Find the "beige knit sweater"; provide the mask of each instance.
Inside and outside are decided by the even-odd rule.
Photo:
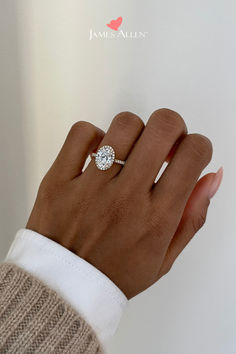
[[[23,353],[21,354],[40,353],[44,354],[53,353],[67,353],[100,354],[104,353],[98,340],[94,332],[81,316],[65,301],[59,295],[29,273],[14,265],[6,263],[0,264],[0,353]]]

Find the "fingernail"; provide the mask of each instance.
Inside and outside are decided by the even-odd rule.
[[[210,186],[209,191],[209,199],[213,198],[214,194],[215,195],[219,188],[221,184],[223,176],[223,168],[221,167],[217,172],[215,175],[213,180]]]

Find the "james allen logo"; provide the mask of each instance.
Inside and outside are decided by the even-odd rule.
[[[91,27],[89,35],[89,40],[96,39],[119,39],[117,38],[126,39],[144,39],[148,36],[148,32],[136,31],[127,31],[119,30],[119,28],[123,22],[123,18],[121,16],[114,20],[111,20],[110,23],[106,24],[106,26],[112,30],[114,31],[94,31]]]

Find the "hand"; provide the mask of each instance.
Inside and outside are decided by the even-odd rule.
[[[205,221],[209,201],[218,188],[222,177],[222,171],[208,174],[198,181],[200,174],[210,161],[212,154],[212,144],[206,137],[196,134],[187,135],[186,125],[180,115],[168,109],[159,109],[152,114],[146,126],[137,115],[127,112],[119,113],[113,120],[106,134],[92,124],[82,121],[73,125],[58,156],[41,183],[35,204],[26,227],[52,239],[92,264],[105,274],[130,298],[136,295],[155,283],[158,279],[169,271],[174,261],[197,231],[201,228]],[[97,168],[93,157],[84,172],[82,170],[89,153],[104,145],[111,145],[115,150],[117,159],[126,160],[125,167],[115,164],[108,170],[102,171]],[[170,161],[157,183],[153,183],[165,160]]]

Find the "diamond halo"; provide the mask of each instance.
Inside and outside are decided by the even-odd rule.
[[[106,145],[104,145],[97,151],[95,159],[95,163],[98,169],[102,170],[106,170],[110,168],[113,164],[115,160],[115,153],[114,149],[110,146]]]

